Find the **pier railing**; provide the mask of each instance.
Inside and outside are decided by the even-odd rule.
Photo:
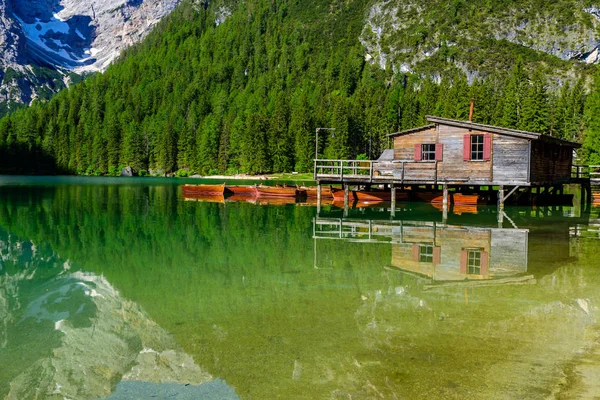
[[[419,182],[438,183],[438,161],[425,162],[405,161],[401,160],[390,162],[384,162],[369,160],[350,160],[320,159],[314,161],[314,180],[326,180],[339,181],[384,182],[392,181],[402,183]]]
[[[578,179],[585,178],[589,178],[593,181],[600,182],[600,165],[572,165],[572,178],[576,178]]]
[[[383,243],[388,243],[393,242],[395,237],[401,229],[402,221],[382,221],[360,220],[346,220],[338,218],[320,218],[318,217],[312,220],[314,225],[313,238],[318,239],[339,239],[356,242]]]

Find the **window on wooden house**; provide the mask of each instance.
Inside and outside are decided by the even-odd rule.
[[[436,159],[436,153],[435,144],[422,144],[422,160],[431,161]]]
[[[441,260],[441,247],[430,244],[413,244],[412,247],[412,257],[413,261],[427,263],[440,264]]]
[[[471,155],[470,159],[473,160],[484,160],[484,136],[482,135],[471,135]]]
[[[467,266],[467,273],[470,274],[474,274],[479,275],[481,271],[481,251],[480,251],[470,250],[472,251],[468,251]]]
[[[420,245],[419,248],[419,262],[423,262],[432,263],[433,261],[433,246],[431,245]]]
[[[414,151],[414,161],[443,161],[443,144],[438,143],[436,144],[416,144]]]
[[[491,159],[491,134],[467,134],[464,136],[463,149],[463,159],[466,161],[487,161]]]
[[[462,274],[477,275],[482,275],[487,276],[489,271],[489,253],[480,248],[464,248],[461,250],[460,271]]]

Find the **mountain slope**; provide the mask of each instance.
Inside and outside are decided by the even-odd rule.
[[[175,8],[180,0],[95,0],[87,1],[75,0],[45,1],[0,0],[0,48],[2,52],[0,59],[0,103],[4,103],[4,108],[14,107],[18,103],[28,104],[34,98],[48,99],[54,92],[79,79],[75,74],[102,71],[127,47],[143,38],[157,22]]]
[[[576,0],[563,0],[551,2],[536,0],[520,0],[504,1],[486,0],[477,2],[438,0],[424,2],[413,0],[378,0],[371,5],[367,13],[365,27],[361,34],[361,41],[364,45],[372,62],[384,67],[388,66],[397,71],[425,71],[436,73],[452,64],[460,68],[471,76],[483,76],[510,65],[515,53],[563,69],[558,60],[581,61],[588,64],[598,63],[600,38],[600,9],[590,1]]]
[[[87,174],[116,174],[126,164],[143,173],[167,174],[310,171],[315,153],[315,126],[336,128],[333,135],[320,135],[319,154],[328,158],[375,157],[388,145],[385,134],[425,123],[425,114],[466,120],[471,97],[477,98],[475,121],[534,131],[580,141],[585,124],[583,113],[590,73],[595,68],[535,51],[505,53],[507,64],[480,76],[466,75],[457,61],[447,60],[435,75],[422,69],[408,75],[372,64],[360,38],[369,8],[362,0],[254,0],[242,2],[184,3],[158,25],[145,41],[125,51],[122,58],[106,71],[62,92],[46,105],[36,103],[28,110],[20,111],[0,121],[0,170],[7,172],[63,172]],[[552,91],[547,79],[560,73],[573,76]]]

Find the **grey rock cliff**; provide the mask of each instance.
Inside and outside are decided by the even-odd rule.
[[[179,4],[179,0],[0,0],[0,103],[28,103],[37,97],[42,87],[44,93],[57,91],[70,83],[68,74],[104,71],[123,49],[143,39],[159,21]],[[40,74],[40,66],[53,72]]]

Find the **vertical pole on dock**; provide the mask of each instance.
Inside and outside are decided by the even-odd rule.
[[[317,185],[317,214],[320,214],[321,208],[322,187],[320,183],[319,182]]]
[[[443,195],[442,210],[443,212],[442,221],[445,225],[446,224],[448,215],[448,185],[444,183],[443,188]]]
[[[498,204],[499,210],[503,210],[504,208],[504,186],[502,185],[499,186],[498,195]]]
[[[345,217],[348,215],[349,201],[349,186],[348,184],[344,184],[344,215]]]
[[[391,216],[394,217],[395,217],[396,202],[396,189],[395,185],[392,184],[391,187]]]
[[[448,186],[449,185],[445,184],[443,186],[443,206],[446,207],[448,206]]]

